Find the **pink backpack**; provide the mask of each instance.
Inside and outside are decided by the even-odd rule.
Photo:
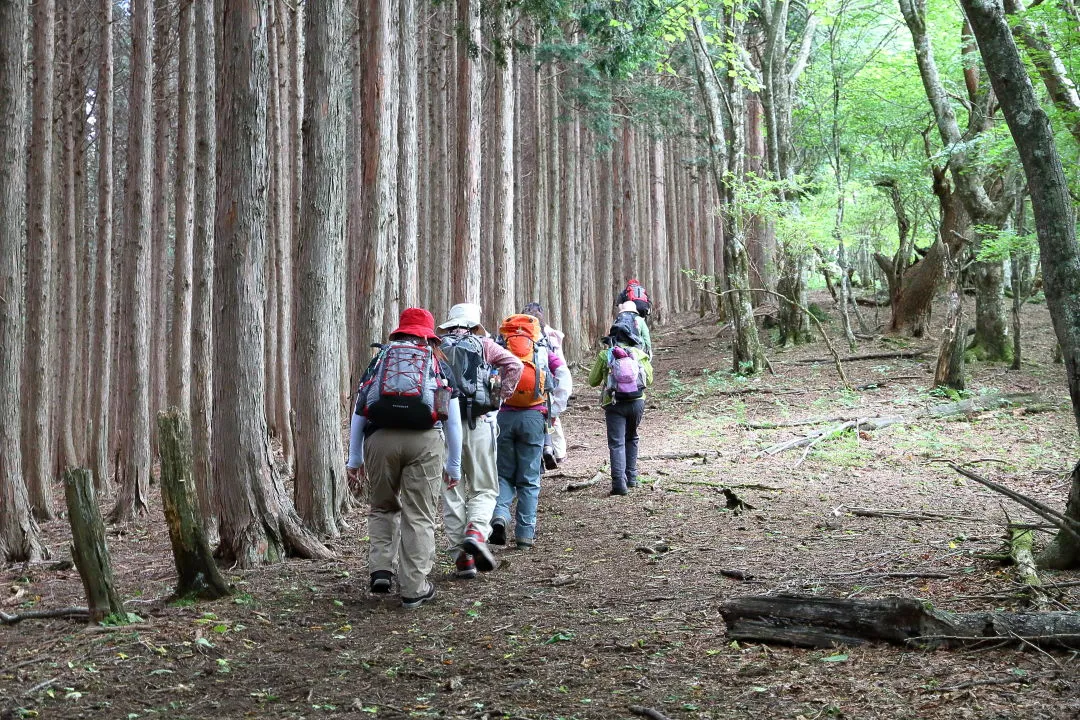
[[[640,399],[643,395],[646,384],[645,368],[629,349],[619,346],[615,346],[608,351],[608,379],[607,386],[615,401],[630,401]]]

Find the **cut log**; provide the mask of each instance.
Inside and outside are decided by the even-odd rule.
[[[69,468],[62,474],[70,525],[72,530],[72,557],[82,580],[88,603],[88,616],[90,623],[100,622],[110,616],[121,624],[127,622],[128,617],[116,588],[101,515],[97,503],[90,471],[84,468]]]
[[[178,579],[175,596],[182,598],[195,597],[206,600],[214,600],[231,594],[231,590],[217,566],[208,543],[199,509],[196,486],[192,474],[193,464],[189,423],[178,408],[172,407],[158,415],[159,442],[161,461],[160,484],[165,518],[169,533]]]
[[[1080,649],[1080,612],[1022,613],[990,612],[952,613],[934,609],[929,603],[911,598],[889,598],[877,600],[853,600],[790,595],[786,596],[755,596],[738,598],[722,603],[719,608],[732,639],[820,648],[876,642],[884,642],[898,645],[953,648],[996,642],[1024,642],[1044,648]]]

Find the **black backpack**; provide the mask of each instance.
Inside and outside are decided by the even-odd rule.
[[[482,339],[473,333],[466,334],[450,334],[442,338],[441,349],[446,357],[448,365],[452,368],[460,398],[463,419],[468,422],[470,428],[475,428],[476,418],[499,408],[500,404],[499,392],[495,387],[495,369],[486,361]]]

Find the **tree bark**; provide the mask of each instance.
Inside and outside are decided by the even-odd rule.
[[[453,294],[454,302],[481,303],[481,226],[480,186],[481,94],[480,34],[481,18],[480,0],[458,0],[459,19],[463,29],[460,36],[458,51],[457,161],[458,195],[455,209]]]
[[[295,496],[297,510],[307,526],[321,536],[339,536],[339,501],[346,492],[339,415],[338,367],[341,348],[336,330],[343,265],[345,218],[345,96],[345,0],[331,0],[310,5],[305,16],[306,39],[303,153],[305,172],[300,215],[300,241],[297,261],[296,336],[293,346],[296,450]]]
[[[175,597],[196,597],[206,600],[214,600],[231,594],[231,590],[214,561],[200,514],[196,488],[192,474],[192,452],[190,430],[186,417],[175,406],[158,416],[159,445],[161,457],[160,483],[164,515],[168,529],[178,578]]]
[[[5,300],[0,305],[0,446],[5,450],[0,456],[0,563],[39,560],[44,553],[38,527],[32,515],[24,481],[19,433],[21,420],[20,367],[22,361],[23,281],[24,266],[22,249],[26,217],[26,126],[28,122],[26,87],[27,32],[29,21],[28,0],[0,0],[0,218],[5,218],[0,224],[0,296]]]
[[[84,469],[70,468],[65,470],[63,479],[69,520],[72,531],[72,558],[79,572],[86,593],[90,623],[97,623],[111,616],[122,623],[127,621],[127,614],[115,586],[109,551],[106,543],[103,524],[89,472]]]
[[[495,32],[502,60],[495,73],[495,114],[496,166],[494,214],[495,214],[493,243],[495,272],[493,278],[495,290],[494,317],[503,318],[513,313],[516,295],[515,234],[515,180],[514,153],[515,131],[515,65],[511,9],[507,6],[494,11]]]
[[[33,68],[31,141],[29,177],[26,302],[25,357],[23,381],[26,397],[22,429],[23,474],[32,512],[40,521],[54,518],[51,483],[53,479],[52,422],[53,391],[52,387],[53,351],[54,296],[52,291],[53,255],[52,209],[54,66],[55,62],[55,0],[38,0],[33,6]]]
[[[178,407],[185,416],[189,415],[191,389],[193,262],[196,131],[196,109],[194,94],[196,82],[195,51],[195,0],[180,0],[179,5],[177,104],[177,134],[175,156],[176,177],[174,218],[175,234],[173,273],[172,317],[169,333],[171,342],[167,366],[168,404]]]
[[[79,276],[76,217],[75,176],[75,100],[76,86],[72,1],[61,0],[58,44],[60,48],[59,129],[61,140],[59,209],[60,230],[58,240],[59,256],[58,291],[61,300],[60,315],[60,346],[59,368],[61,375],[59,403],[67,411],[56,414],[60,427],[60,442],[57,467],[65,468],[83,464],[77,456],[75,444],[75,389],[78,384],[78,331],[76,315]]]
[[[90,379],[92,387],[92,400],[91,466],[98,495],[107,494],[111,489],[109,469],[110,432],[111,428],[109,408],[112,394],[113,365],[112,342],[114,324],[113,303],[113,188],[114,102],[113,0],[101,0],[100,6],[102,33],[96,104],[96,126],[98,163],[97,268],[94,314],[94,335],[97,339],[98,350],[93,355],[93,369]]]
[[[1074,209],[1048,117],[1039,103],[1010,31],[1000,0],[961,0],[1024,167],[1039,241],[1046,301],[1065,362],[1069,392],[1075,420],[1080,429],[1080,251],[1077,246]],[[1038,558],[1040,565],[1056,568],[1080,566],[1080,544],[1069,533],[1058,533],[1054,541]],[[1080,521],[1080,467],[1079,463],[1073,474],[1071,489],[1065,515]]]
[[[152,52],[153,56],[153,79],[151,104],[154,119],[153,152],[154,160],[153,170],[151,226],[148,242],[151,259],[150,270],[153,286],[150,304],[151,317],[149,363],[150,371],[149,412],[147,433],[153,454],[156,450],[156,435],[149,427],[167,399],[167,360],[170,346],[167,330],[172,307],[167,259],[170,233],[170,191],[173,185],[170,150],[172,125],[171,119],[173,98],[171,72],[173,22],[170,0],[155,0]]]
[[[126,285],[121,315],[127,319],[122,347],[127,349],[121,377],[124,396],[122,413],[121,464],[118,478],[119,494],[108,519],[113,522],[127,521],[146,511],[151,462],[150,441],[150,362],[149,354],[150,290],[147,280],[150,276],[151,201],[154,133],[152,119],[152,93],[153,63],[151,53],[154,23],[154,0],[132,0],[132,30],[131,89],[129,97],[128,146],[125,204],[127,209],[125,227],[126,237],[124,280]]]
[[[211,329],[215,206],[216,200],[216,93],[214,0],[195,0],[197,4],[196,33],[198,38],[196,52],[196,104],[199,109],[196,115],[195,218],[193,247],[191,374],[191,424],[194,480],[205,530],[210,544],[216,544],[218,536],[218,515],[215,486],[211,463],[211,426],[213,398]]]
[[[269,78],[267,10],[258,0],[223,0],[222,46],[230,48],[230,62],[221,64],[217,110],[217,187],[214,286],[214,325],[213,329],[214,389],[212,458],[222,513],[218,554],[226,563],[248,568],[267,562],[278,562],[289,552],[304,557],[328,558],[330,552],[303,527],[274,469],[268,442],[264,404],[265,387],[263,315],[267,249],[265,188],[267,180],[268,149],[265,134]]]
[[[401,143],[399,173],[400,238],[399,243],[401,296],[400,300],[402,307],[413,307],[421,305],[418,237],[420,221],[419,200],[419,88],[419,39],[420,27],[417,21],[417,0],[400,0],[398,25],[401,44],[400,51],[400,107],[399,114]]]

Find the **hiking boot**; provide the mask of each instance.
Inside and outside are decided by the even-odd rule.
[[[469,560],[474,560],[476,569],[482,572],[488,572],[494,570],[497,566],[497,561],[484,541],[482,535],[479,530],[473,529],[469,529],[462,544],[464,552],[468,556],[472,556]]]
[[[554,470],[559,467],[559,463],[554,454],[549,448],[545,448],[543,454],[543,465],[546,470]]]
[[[611,490],[609,494],[611,496],[624,496],[628,494],[627,484],[613,484]]]
[[[385,594],[390,593],[393,576],[392,571],[382,570],[371,572],[370,581],[370,592],[378,594]]]
[[[463,552],[460,554],[455,562],[455,577],[459,579],[471,579],[476,577],[477,573],[477,569],[476,564],[471,556]]]
[[[436,592],[435,586],[429,582],[428,585],[427,590],[417,597],[411,598],[402,597],[402,607],[408,609],[414,609],[419,607],[434,597]]]
[[[532,538],[518,538],[516,542],[517,549],[520,551],[528,550],[533,547],[534,541]]]
[[[628,479],[626,482],[626,487],[629,489],[637,487],[639,484],[638,480],[636,479]]]
[[[491,521],[491,532],[488,538],[488,543],[501,546],[506,544],[506,521],[500,518],[496,518]]]

